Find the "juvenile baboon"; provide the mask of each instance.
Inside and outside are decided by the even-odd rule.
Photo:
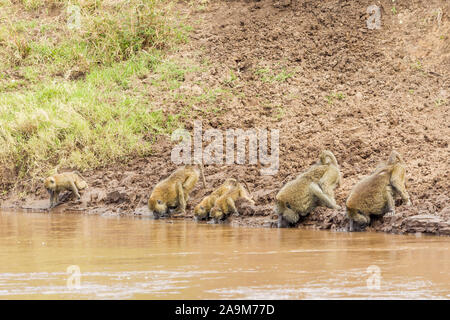
[[[300,216],[305,216],[318,206],[323,206],[334,209],[341,209],[336,203],[334,197],[334,189],[341,184],[341,176],[337,161],[335,157],[331,151],[325,150],[321,152],[318,162],[313,166],[293,180],[289,182],[276,194],[275,211],[278,216],[278,227],[287,227],[298,222]]]
[[[46,189],[50,195],[50,208],[54,207],[58,204],[59,198],[59,192],[66,190],[72,191],[79,200],[80,198],[79,190],[82,190],[89,187],[80,173],[76,171],[72,172],[69,172],[58,174],[53,175],[49,177],[44,181],[44,185]]]
[[[238,199],[243,198],[249,201],[253,205],[255,204],[249,192],[248,186],[244,183],[247,188],[245,188],[242,184],[238,182],[235,186],[221,196],[217,198],[213,207],[210,212],[210,217],[214,219],[216,222],[220,220],[224,220],[229,214],[233,213],[238,214],[237,209],[234,202]]]
[[[386,213],[395,214],[395,203],[394,198],[398,193],[407,205],[411,205],[410,198],[405,186],[405,163],[399,153],[393,150],[387,163],[379,165],[377,169],[369,176],[357,183],[352,190],[346,202],[347,214],[350,220],[349,230],[353,231],[356,229],[363,228],[370,223],[370,215],[382,215]]]
[[[196,220],[202,220],[207,218],[209,214],[211,209],[214,205],[217,199],[232,188],[237,185],[237,180],[233,178],[227,178],[224,183],[215,190],[209,195],[202,199],[202,200],[194,209],[194,216]]]
[[[190,192],[192,191],[200,176],[202,177],[203,186],[206,187],[206,182],[203,171],[203,165],[199,163],[200,174],[195,165],[186,165],[177,169],[167,178],[159,182],[154,188],[148,201],[148,208],[154,213],[155,218],[159,218],[161,215],[170,214],[170,209],[178,208],[184,214],[186,207]]]

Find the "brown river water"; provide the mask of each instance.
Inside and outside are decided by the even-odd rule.
[[[262,299],[303,299],[344,298],[397,299],[412,298],[450,299],[450,237],[392,235],[380,233],[353,233],[291,229],[244,228],[221,225],[197,224],[193,222],[160,220],[145,218],[92,216],[81,214],[61,214],[0,212],[0,299]]]

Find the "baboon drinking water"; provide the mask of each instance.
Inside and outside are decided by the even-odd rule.
[[[337,161],[335,157],[331,151],[326,150],[321,153],[318,161],[313,166],[293,180],[289,182],[280,190],[276,196],[275,211],[278,216],[278,227],[287,227],[298,222],[301,216],[305,216],[318,206],[323,206],[334,209],[340,209],[334,198],[334,189],[341,184],[341,176]]]
[[[346,202],[347,214],[350,220],[349,230],[354,231],[367,226],[370,222],[370,215],[382,215],[386,213],[395,214],[395,203],[394,198],[398,193],[407,205],[411,205],[410,198],[405,186],[405,177],[406,171],[404,161],[398,152],[392,151],[387,163],[379,165],[377,169],[369,176],[357,183],[353,188]]]
[[[154,188],[148,201],[148,207],[153,213],[155,218],[159,218],[161,215],[170,214],[169,209],[177,208],[184,214],[189,196],[189,195],[194,188],[201,174],[203,185],[206,188],[206,183],[203,172],[203,166],[199,163],[200,172],[197,170],[196,165],[187,165],[177,169],[167,178],[159,182]]]
[[[237,207],[236,209],[235,201],[241,198],[248,200],[253,205],[255,204],[248,190],[248,185],[247,189],[239,182],[235,186],[221,196],[216,199],[214,206],[211,210],[210,215],[216,222],[225,219],[229,215],[233,213],[238,214]],[[244,182],[245,186],[247,184]]]
[[[207,218],[209,214],[217,199],[225,193],[237,185],[237,180],[233,178],[227,178],[224,183],[215,190],[209,195],[202,199],[202,200],[194,209],[194,216],[196,220],[203,220]]]

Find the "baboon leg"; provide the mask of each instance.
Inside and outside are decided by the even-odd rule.
[[[189,178],[185,180],[182,186],[185,191],[186,196],[194,187],[197,180],[194,176],[190,176]]]
[[[72,180],[70,183],[70,188],[72,192],[76,195],[79,200],[81,197],[75,184]]]
[[[186,207],[186,201],[182,184],[179,182],[178,181],[176,185],[177,191],[178,199],[180,211],[183,213],[185,213]]]
[[[321,188],[317,185],[319,184],[313,182],[313,183],[310,184],[309,189],[312,194],[319,199],[320,202],[325,206],[329,208],[336,209],[340,209],[340,206],[336,205],[335,201],[323,192]]]
[[[54,191],[54,194],[53,207],[56,207],[59,203],[59,191]]]
[[[53,208],[55,205],[55,197],[56,191],[49,191],[50,199],[50,208]]]
[[[385,191],[386,195],[387,204],[386,207],[386,212],[385,216],[394,216],[396,212],[395,211],[395,202],[392,194],[392,190],[391,187],[388,186]]]
[[[50,191],[48,191],[50,198],[50,206],[48,207],[52,208],[53,204],[53,191],[48,190]]]
[[[52,194],[52,208],[57,206],[59,202],[59,192],[55,191],[53,191]]]
[[[230,213],[231,212],[235,214],[238,216],[239,216],[239,214],[235,205],[235,203],[231,197],[228,197],[226,201],[230,209]]]
[[[411,203],[409,195],[405,187],[404,180],[405,182],[405,170],[404,168],[400,166],[396,166],[392,172],[390,182],[393,187],[400,195],[403,200],[407,202],[407,205],[411,205]]]

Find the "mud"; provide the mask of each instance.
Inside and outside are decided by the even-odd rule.
[[[367,9],[374,1],[351,1],[250,0],[244,1],[211,1],[205,9],[180,3],[180,11],[188,13],[194,29],[189,43],[173,55],[200,61],[209,61],[207,73],[193,73],[187,76],[183,88],[194,93],[200,80],[212,88],[225,85],[235,96],[230,100],[216,100],[221,113],[212,116],[193,111],[185,126],[191,130],[193,120],[202,120],[203,129],[254,128],[280,128],[280,171],[274,176],[261,176],[258,166],[246,165],[224,166],[205,166],[208,188],[203,190],[200,183],[193,192],[186,215],[178,218],[191,218],[194,205],[230,175],[245,179],[253,192],[257,205],[253,208],[246,203],[239,204],[241,216],[230,219],[231,224],[274,227],[277,220],[271,209],[274,197],[282,185],[312,164],[322,149],[331,149],[336,156],[343,174],[343,184],[336,191],[337,202],[344,207],[345,200],[354,184],[373,170],[394,149],[402,154],[407,164],[407,187],[414,206],[408,207],[397,201],[396,216],[382,218],[373,222],[369,230],[397,233],[424,233],[450,235],[449,171],[450,51],[450,4],[446,1],[402,1],[396,4],[396,15],[392,11],[392,1],[377,1],[382,10],[382,27],[378,30],[366,29]],[[90,186],[80,203],[68,201],[57,210],[79,210],[99,214],[149,214],[146,204],[151,189],[161,179],[167,177],[176,166],[170,161],[171,143],[167,137],[159,137],[152,156],[109,168],[83,173]],[[346,212],[320,208],[304,219],[298,227],[339,230],[347,228]],[[25,201],[17,198],[21,188],[4,197],[2,207],[44,209],[48,204],[47,196],[41,185],[31,186],[32,193]],[[169,105],[166,113],[177,113],[182,106]],[[438,20],[436,13],[439,8],[443,13]],[[230,74],[236,79],[229,82]]]

